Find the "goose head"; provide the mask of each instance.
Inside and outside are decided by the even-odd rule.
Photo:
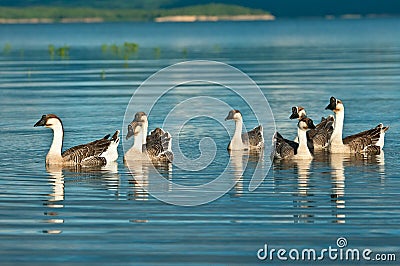
[[[304,131],[306,131],[310,129],[314,129],[316,128],[314,124],[312,119],[305,117],[304,117],[300,119],[298,123],[298,128]]]
[[[331,110],[336,113],[344,110],[344,106],[341,100],[337,99],[336,98],[332,96],[330,99],[330,103],[329,104],[325,109],[327,110],[327,109]]]
[[[135,114],[134,121],[139,122],[147,123],[148,121],[147,114],[144,112],[138,112]]]
[[[302,117],[306,117],[306,112],[304,108],[300,106],[294,106],[296,107],[292,107],[292,113],[290,117],[288,118],[293,119],[299,119],[299,121]]]
[[[57,129],[62,128],[62,124],[61,119],[57,116],[53,114],[48,114],[46,115],[42,115],[41,119],[37,122],[34,125],[34,127],[42,126],[53,129],[53,130]]]
[[[136,136],[141,132],[142,128],[142,122],[140,122],[132,121],[128,126],[128,131],[126,137],[127,140],[133,136]]]
[[[225,118],[225,122],[227,120],[236,120],[234,121],[242,120],[242,116],[239,110],[232,110],[227,114],[229,115]]]

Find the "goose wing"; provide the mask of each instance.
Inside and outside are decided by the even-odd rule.
[[[106,164],[106,159],[102,157],[99,157],[102,153],[106,151],[110,145],[112,140],[108,139],[110,135],[106,135],[105,137],[86,144],[79,145],[71,148],[67,150],[62,153],[63,160],[68,162],[73,162],[77,164],[104,165]]]
[[[173,158],[173,154],[171,150],[171,135],[160,128],[157,128],[151,132],[146,138],[146,150],[149,157],[153,160],[165,161],[172,162]]]
[[[297,154],[297,152],[299,144],[293,141],[283,138],[277,131],[274,136],[274,146],[275,144],[274,157],[276,158],[280,158],[282,159],[291,157]]]
[[[321,122],[317,125],[315,129],[310,129],[307,133],[307,138],[312,141],[313,146],[317,146],[326,147],[328,144],[331,137],[333,131],[334,117],[332,116],[328,116],[327,118],[321,117]]]
[[[250,131],[249,131],[246,133],[242,134],[242,141],[249,144],[249,146],[260,147],[262,147],[264,143],[263,131],[263,127],[260,125],[257,127],[256,127]]]
[[[378,149],[374,147],[371,146],[377,146],[377,144],[380,138],[381,134],[387,130],[387,127],[383,127],[383,126],[384,125],[380,124],[374,128],[359,133],[354,135],[349,136],[343,139],[343,144],[348,145],[349,145],[350,149],[356,151],[356,152],[375,151]]]

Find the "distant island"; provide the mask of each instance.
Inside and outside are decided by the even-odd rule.
[[[176,8],[164,9],[152,9],[148,10],[142,9],[112,9],[79,7],[62,7],[44,6],[22,7],[0,7],[0,23],[5,24],[28,23],[74,23],[78,22],[91,23],[108,22],[131,21],[180,22],[209,21],[234,20],[232,21],[246,20],[272,20],[276,18],[268,12],[260,9],[253,9],[235,5],[219,4],[207,4]]]
[[[119,21],[186,21],[251,20],[260,20],[278,18],[311,18],[344,19],[392,17],[400,17],[400,1],[390,0],[282,0],[271,1],[257,0],[138,0],[7,0],[0,0],[0,19],[2,23],[55,23]]]

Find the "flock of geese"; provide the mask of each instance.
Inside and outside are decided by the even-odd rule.
[[[277,131],[272,140],[273,147],[272,159],[288,160],[307,159],[312,159],[316,150],[327,150],[331,153],[358,154],[380,154],[384,145],[385,132],[390,128],[381,124],[369,130],[343,138],[342,136],[344,117],[344,106],[341,100],[331,97],[329,105],[325,109],[333,110],[335,117],[331,116],[323,118],[319,124],[315,126],[312,119],[308,118],[304,108],[299,106],[293,107],[290,119],[297,119],[297,137],[294,141],[283,138]],[[46,158],[46,165],[79,166],[103,166],[117,160],[118,156],[119,135],[120,131],[116,131],[112,136],[108,135],[102,138],[89,143],[73,147],[62,152],[64,129],[60,118],[53,114],[44,115],[33,127],[44,126],[53,130],[53,140]],[[124,160],[148,160],[168,163],[173,161],[173,154],[171,148],[171,134],[157,127],[148,134],[148,116],[143,112],[138,112],[128,127],[126,139],[134,137],[134,145],[124,154]],[[225,120],[234,120],[235,124],[234,134],[228,146],[228,150],[244,150],[261,151],[264,147],[263,127],[260,125],[248,132],[242,134],[243,121],[242,114],[237,110],[231,110]]]

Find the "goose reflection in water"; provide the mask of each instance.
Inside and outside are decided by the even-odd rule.
[[[345,185],[344,162],[349,160],[351,155],[341,154],[330,154],[331,180],[332,187],[331,194],[331,202],[333,205],[332,214],[334,218],[333,223],[345,223],[346,216],[344,212],[345,206],[345,198],[344,200],[345,192]]]
[[[308,159],[294,160],[274,160],[275,169],[280,170],[289,170],[293,169],[297,174],[297,190],[293,194],[293,205],[296,211],[293,215],[294,223],[313,223],[314,219],[315,201],[311,198],[315,195],[310,194],[310,169],[313,158]]]
[[[315,200],[312,199],[314,195],[310,193],[310,172],[311,166],[313,159],[308,157],[307,159],[293,160],[274,160],[274,171],[281,171],[285,172],[290,171],[290,176],[292,176],[291,170],[297,174],[297,182],[294,184],[296,189],[293,193],[293,206],[295,210],[293,214],[293,223],[313,223],[315,219]],[[277,182],[274,182],[274,186],[279,186],[282,180],[276,179]],[[277,177],[274,173],[274,179]]]
[[[151,174],[154,177],[160,177],[165,178],[168,180],[172,180],[172,164],[163,162],[153,162],[149,160],[131,160],[127,159],[123,161],[133,178],[129,182],[132,186],[132,193],[128,194],[130,199],[140,201],[148,200],[149,195],[148,191],[149,191],[150,182],[149,178]],[[166,190],[172,190],[169,186]]]
[[[314,207],[311,198],[313,195],[309,193],[310,187],[309,188],[310,168],[312,159],[308,159],[304,160],[297,160],[293,162],[297,168],[298,178],[298,191],[297,195],[300,199],[294,201],[295,207],[299,209],[300,213],[296,215],[294,215],[295,219],[295,223],[309,223],[313,222],[314,215],[306,210]]]
[[[379,173],[380,177],[380,182],[383,183],[384,181],[384,175],[385,170],[384,165],[384,155],[383,151],[378,155],[371,155],[355,154],[357,155],[349,154],[330,154],[329,159],[331,170],[331,182],[332,184],[331,201],[334,207],[332,213],[334,218],[333,223],[345,223],[346,219],[345,208],[346,208],[345,193],[346,182],[345,171],[346,167],[356,167],[362,170],[365,165],[368,171],[375,170]],[[372,166],[378,166],[377,170],[370,167]]]
[[[52,165],[46,165],[46,170],[49,175],[49,181],[52,186],[52,193],[48,194],[48,198],[44,204],[46,206],[50,209],[43,214],[50,219],[43,220],[45,223],[54,224],[64,224],[64,218],[59,217],[59,213],[57,210],[64,208],[65,192],[65,184],[68,183],[70,184],[83,181],[88,182],[96,181],[100,179],[108,191],[112,191],[114,195],[119,195],[119,181],[118,166],[117,162],[111,162],[105,166],[87,167],[82,167],[78,165],[72,166]],[[61,229],[53,229],[43,230],[43,233],[50,234],[58,234],[63,233]]]
[[[47,201],[44,205],[52,209],[44,212],[44,216],[48,216],[48,219],[44,220],[45,223],[56,224],[60,224],[64,223],[64,219],[61,219],[56,209],[60,209],[64,207],[63,200],[64,202],[64,193],[65,183],[64,176],[62,170],[62,166],[58,165],[46,165],[46,169],[49,174],[49,182],[51,183],[53,192],[47,195],[49,196]],[[43,233],[52,234],[58,234],[62,233],[62,230],[56,229],[50,229],[46,230],[43,230]]]
[[[235,185],[234,187],[234,191],[232,195],[234,197],[238,197],[242,196],[243,192],[243,176],[244,170],[247,164],[248,158],[248,152],[243,150],[230,150],[229,152],[228,150],[230,157],[230,161],[229,166],[233,171],[233,176]]]
[[[233,177],[234,187],[232,195],[234,197],[241,197],[243,194],[243,177],[245,171],[249,171],[246,175],[251,176],[256,173],[257,167],[264,167],[260,160],[263,160],[263,150],[228,150],[229,155],[230,159],[228,167],[233,173]]]

